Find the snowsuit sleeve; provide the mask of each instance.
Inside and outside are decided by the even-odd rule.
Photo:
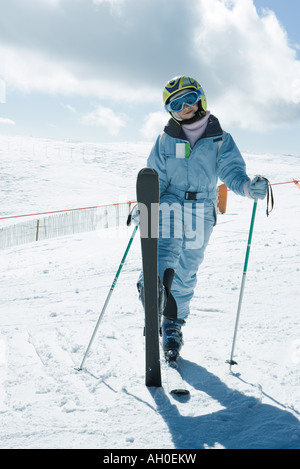
[[[160,194],[166,191],[169,184],[167,177],[166,166],[166,160],[164,144],[164,134],[158,137],[155,144],[152,149],[148,158],[147,162],[147,166],[156,170],[158,174],[159,178],[160,188]]]
[[[246,175],[246,165],[242,156],[232,137],[229,133],[224,132],[223,141],[217,157],[217,172],[218,176],[227,186],[230,189],[238,195],[245,196],[244,189],[244,184],[251,179]]]

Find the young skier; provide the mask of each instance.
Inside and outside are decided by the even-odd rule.
[[[263,199],[267,193],[267,181],[257,176],[251,181],[246,172],[246,167],[242,156],[230,134],[223,131],[217,118],[207,110],[206,96],[200,84],[190,76],[180,76],[172,79],[165,86],[163,92],[164,107],[171,117],[163,132],[157,139],[148,159],[147,166],[156,170],[159,176],[160,188],[160,214],[159,231],[158,270],[161,281],[159,304],[163,318],[162,323],[163,349],[167,360],[173,361],[177,360],[183,341],[181,328],[184,324],[189,313],[189,305],[194,293],[198,268],[203,260],[206,247],[216,221],[217,179],[221,179],[229,189],[239,195]],[[142,296],[143,285],[141,279],[137,285]]]

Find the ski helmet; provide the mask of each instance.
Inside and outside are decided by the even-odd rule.
[[[196,80],[191,77],[186,76],[178,76],[170,80],[165,86],[163,92],[163,97],[164,105],[166,105],[172,97],[178,93],[182,94],[182,90],[193,90],[200,91],[202,95],[200,101],[202,109],[205,111],[207,110],[207,103],[205,94],[200,84]]]

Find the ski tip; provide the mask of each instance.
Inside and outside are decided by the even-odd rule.
[[[178,389],[173,389],[169,392],[172,394],[176,396],[189,396],[190,394],[189,390],[184,388],[176,388]]]
[[[144,174],[150,175],[148,174],[153,175],[157,175],[157,173],[153,168],[149,168],[147,167],[142,169],[141,169],[138,174],[139,175],[146,175]]]

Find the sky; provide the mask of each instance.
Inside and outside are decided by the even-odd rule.
[[[300,0],[44,0],[1,0],[0,19],[0,133],[5,134],[93,142],[126,142],[155,141],[170,116],[163,110],[162,91],[167,80],[179,75],[189,75],[200,82],[206,94],[209,111],[218,117],[224,130],[230,133],[242,151],[300,155],[300,29],[298,23],[300,15]]]

